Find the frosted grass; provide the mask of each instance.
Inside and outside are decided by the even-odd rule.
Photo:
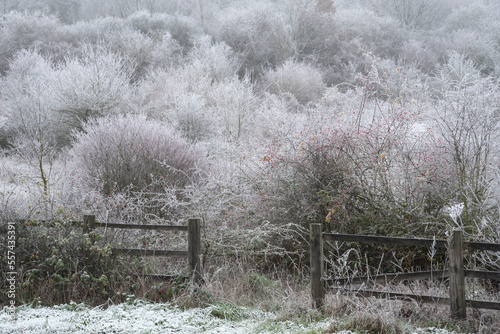
[[[51,307],[43,307],[21,306],[16,309],[16,320],[12,319],[6,309],[0,310],[0,334],[57,334],[70,333],[74,334],[93,333],[105,334],[109,333],[120,334],[175,333],[179,334],[206,333],[244,334],[261,333],[325,333],[333,319],[305,324],[292,321],[277,321],[275,314],[244,308],[240,309],[243,320],[232,320],[213,316],[212,313],[216,306],[204,308],[196,308],[184,310],[170,304],[157,304],[140,301],[110,306],[106,308],[100,307],[92,308],[83,304],[76,304],[62,305]],[[454,332],[431,327],[414,330],[413,334],[453,334]],[[336,334],[355,334],[349,331],[343,331]]]
[[[21,306],[16,309],[17,320],[12,320],[5,310],[0,311],[0,333],[47,334],[58,333],[116,333],[120,334],[133,333],[236,333],[258,333],[254,330],[261,324],[274,319],[274,314],[259,311],[243,309],[244,320],[237,321],[216,317],[210,314],[215,307],[198,308],[183,310],[169,304],[154,304],[142,302],[131,304],[126,303],[103,308],[93,308],[80,304],[74,304],[50,307],[37,307]],[[286,333],[300,333],[307,331],[316,330],[320,331],[328,326],[329,322],[320,322],[306,326],[287,321],[273,327],[269,334],[286,328]]]

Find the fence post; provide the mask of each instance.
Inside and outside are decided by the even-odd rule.
[[[201,272],[201,263],[200,259],[201,249],[200,219],[188,219],[188,254],[189,274],[192,278],[194,283],[197,285],[201,285],[202,281]]]
[[[461,230],[453,230],[451,240],[449,246],[449,254],[450,266],[449,270],[450,278],[450,298],[451,302],[450,304],[452,317],[462,319],[466,319],[465,281],[463,255],[463,238]]]
[[[83,229],[84,233],[88,233],[91,230],[95,229],[96,223],[95,215],[83,215]]]
[[[324,304],[325,292],[323,278],[324,269],[323,262],[323,247],[322,228],[321,224],[310,224],[310,256],[311,278],[311,289],[313,304],[313,308],[319,309],[323,309]]]

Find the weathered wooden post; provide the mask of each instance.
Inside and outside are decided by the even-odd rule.
[[[321,224],[310,224],[310,257],[311,279],[311,289],[313,304],[313,308],[319,309],[323,309],[324,305],[325,292],[324,285],[323,276],[324,272],[323,257],[323,247],[322,228]]]
[[[451,239],[449,245],[449,256],[450,266],[449,270],[450,278],[450,298],[451,302],[450,304],[452,317],[460,319],[466,319],[465,282],[463,252],[463,238],[461,230],[453,230]]]
[[[87,233],[94,229],[95,229],[96,223],[95,215],[83,215],[83,229],[84,233]]]
[[[202,281],[201,270],[201,263],[200,259],[201,249],[200,219],[188,219],[188,255],[189,273],[192,278],[193,283],[197,285],[201,285]]]

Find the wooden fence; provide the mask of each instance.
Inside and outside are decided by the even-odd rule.
[[[375,282],[379,283],[405,281],[443,277],[449,277],[449,298],[401,293],[382,292],[371,290],[350,290],[365,296],[373,296],[378,298],[407,299],[412,299],[423,302],[449,304],[452,317],[466,319],[466,307],[500,310],[500,302],[495,302],[472,300],[465,300],[465,277],[484,279],[500,279],[500,272],[468,270],[464,270],[464,250],[475,251],[493,251],[500,252],[500,244],[471,242],[463,242],[462,232],[458,230],[453,231],[451,238],[449,242],[442,240],[400,238],[377,236],[352,235],[328,233],[322,233],[321,224],[311,224],[310,229],[311,277],[311,290],[313,302],[313,307],[322,309],[324,305],[326,287],[331,287],[334,282],[342,284],[355,281],[360,283],[367,282]],[[338,241],[403,246],[416,246],[423,247],[448,248],[449,260],[450,264],[448,270],[419,272],[413,273],[384,274],[367,277],[360,277],[353,279],[342,278],[330,280],[324,278],[324,256],[323,251],[324,241]]]
[[[188,262],[189,278],[191,278],[193,283],[199,285],[202,283],[201,260],[200,262],[201,246],[200,219],[188,219],[188,225],[173,225],[135,224],[107,223],[97,222],[94,215],[83,215],[83,222],[74,222],[82,224],[84,231],[87,232],[98,227],[125,229],[154,230],[167,231],[187,231],[188,249],[184,251],[149,249],[121,248],[112,248],[112,253],[136,256],[161,256],[187,258]],[[165,277],[169,275],[150,275],[160,277],[161,276]]]

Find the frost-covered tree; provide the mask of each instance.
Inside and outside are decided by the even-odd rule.
[[[35,48],[41,53],[47,55],[52,53],[55,42],[60,37],[58,33],[60,25],[59,21],[53,17],[46,16],[38,12],[22,14],[18,12],[10,12],[2,17],[2,23],[0,26],[0,73],[4,73],[8,68],[8,63],[14,56],[18,52],[22,50]]]
[[[403,26],[411,28],[423,28],[427,29],[443,23],[443,19],[449,12],[448,2],[441,0],[378,0],[373,3],[375,11],[383,15],[389,15],[397,19]]]
[[[21,1],[15,0],[1,0],[0,5],[0,10],[2,14],[5,14],[18,9],[20,5]]]
[[[205,35],[200,37],[195,41],[195,45],[188,55],[189,62],[185,65],[183,71],[189,76],[190,84],[194,83],[201,78],[211,82],[220,82],[226,79],[230,79],[234,78],[238,71],[240,62],[237,56],[229,46],[226,43],[222,42],[217,43],[212,41],[210,36]],[[195,75],[200,77],[196,78],[195,79]]]
[[[255,115],[255,109],[257,101],[253,91],[253,87],[249,79],[240,81],[235,78],[232,80],[227,80],[216,85],[209,93],[207,101],[210,108],[217,121],[218,127],[222,133],[223,138],[231,142],[239,143],[247,139],[251,129],[254,125],[253,115]]]
[[[356,7],[351,9],[340,9],[334,17],[336,25],[337,34],[341,36],[339,43],[350,52],[356,51],[353,46],[345,45],[346,41],[350,39],[356,41],[357,45],[360,50],[349,57],[346,51],[342,51],[344,59],[353,61],[358,64],[363,64],[363,57],[359,57],[361,49],[365,53],[368,51],[379,57],[386,59],[398,59],[403,45],[409,36],[408,32],[405,28],[400,26],[395,18],[388,16],[379,16],[374,12],[367,8]]]
[[[90,119],[128,112],[131,95],[130,79],[131,69],[126,67],[123,58],[102,48],[95,49],[88,45],[83,48],[83,54],[77,59],[68,59],[65,65],[60,67],[57,86],[58,105],[57,110],[66,127],[71,130],[82,130],[82,124]]]
[[[240,102],[240,111],[247,107],[242,107],[251,103],[251,99],[247,93],[242,99],[238,101],[239,92],[251,90],[246,83],[241,83],[237,78],[239,63],[230,48],[224,43],[213,43],[207,35],[196,40],[194,47],[188,55],[186,63],[181,67],[165,71],[156,72],[143,82],[139,90],[141,95],[141,110],[150,116],[159,119],[165,119],[179,128],[186,138],[196,142],[205,140],[213,134],[217,133],[217,126],[220,120],[227,120],[224,115],[230,114],[238,107],[227,104],[221,110],[217,107],[231,100]],[[226,129],[227,122],[218,128]],[[233,134],[239,131],[233,130]],[[241,86],[246,88],[240,90]]]
[[[448,44],[447,49],[463,54],[473,61],[476,66],[480,68],[483,74],[498,73],[498,60],[500,57],[500,50],[498,46],[498,38],[500,31],[500,10],[495,6],[483,5],[477,2],[473,2],[468,5],[458,8],[447,18],[445,27],[447,36],[447,40],[444,42]]]
[[[455,196],[454,200],[464,205],[464,211],[462,217],[463,224],[469,228],[480,221],[491,206],[490,186],[495,170],[493,166],[499,163],[498,159],[499,149],[497,141],[500,129],[500,118],[499,109],[500,93],[498,81],[491,78],[484,78],[471,60],[467,60],[467,56],[453,53],[447,63],[441,67],[438,78],[441,84],[438,88],[437,114],[436,123],[443,141],[453,158],[454,176],[457,181]]]
[[[315,65],[323,70],[323,78],[328,85],[336,84],[351,80],[352,74],[347,69],[350,63],[354,63],[358,59],[360,59],[361,51],[359,40],[359,34],[356,33],[351,36],[344,31],[360,22],[357,20],[349,20],[349,24],[345,24],[341,18],[347,15],[338,8],[335,12],[329,11],[325,12],[317,9],[314,5],[315,1],[293,1],[294,6],[285,6],[290,34],[294,44],[294,58],[300,61]]]
[[[70,50],[59,57],[63,60],[69,55],[81,57],[93,47],[101,50],[105,49],[120,56],[128,71],[133,70],[131,79],[135,82],[140,81],[150,71],[158,67],[167,68],[178,63],[183,51],[177,40],[174,39],[168,31],[154,25],[155,19],[149,27],[147,23],[143,30],[139,21],[136,25],[134,20],[107,17],[88,22],[79,22],[69,26],[64,26],[65,34],[60,42],[65,50]],[[136,14],[140,21],[144,13],[140,12]],[[162,21],[163,17],[157,17],[157,21]]]
[[[218,15],[217,20],[210,29],[217,40],[223,41],[228,45],[240,56],[243,61],[241,72],[242,76],[247,75],[255,79],[267,68],[272,68],[281,64],[295,54],[295,46],[285,19],[276,4],[268,2],[255,1],[250,3],[236,2]]]
[[[72,23],[77,21],[80,17],[80,13],[81,1],[79,0],[47,0],[43,1],[46,9],[50,13],[56,15],[61,22],[68,23]]]
[[[59,115],[53,110],[57,100],[55,85],[57,78],[50,62],[36,52],[21,51],[11,63],[2,87],[2,95],[7,118],[5,127],[9,137],[9,141],[14,150],[32,164],[38,171],[45,194],[48,189],[52,164],[61,146],[61,136],[65,135]]]

